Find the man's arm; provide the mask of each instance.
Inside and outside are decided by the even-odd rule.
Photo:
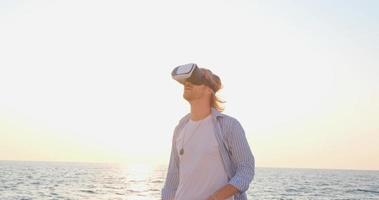
[[[229,145],[231,154],[230,154],[232,162],[237,166],[236,173],[227,184],[210,196],[207,200],[223,200],[228,198],[234,195],[244,192],[248,189],[249,185],[253,179],[255,174],[255,160],[248,143],[246,138],[245,133],[241,125],[236,119],[231,120],[230,133],[228,140]]]
[[[174,135],[172,139],[172,143],[170,159],[169,165],[165,182],[164,186],[161,192],[161,196],[162,200],[173,200],[178,186],[179,180],[179,159],[178,154],[176,150],[176,141],[175,136],[177,127],[174,132]]]
[[[230,153],[230,157],[233,163],[236,168],[236,172],[234,176],[230,180],[228,184],[232,185],[238,190],[237,195],[244,192],[248,190],[249,186],[253,179],[255,174],[255,159],[253,154],[248,143],[245,133],[241,125],[237,120],[233,118],[230,123],[231,123],[229,132],[228,136],[228,140]]]

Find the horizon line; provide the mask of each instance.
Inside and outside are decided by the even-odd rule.
[[[98,164],[119,165],[138,165],[142,164],[160,166],[165,166],[169,164],[165,164],[159,163],[155,164],[140,162],[125,162],[121,161],[117,162],[107,161],[78,161],[58,160],[6,160],[0,159],[0,162],[32,162],[63,163],[67,163],[88,164]],[[256,168],[260,168],[281,169],[296,169],[317,170],[333,170],[354,171],[378,171],[379,173],[379,169],[364,169],[344,168],[322,168],[302,167],[288,167],[282,166],[278,167],[268,166],[256,166]]]

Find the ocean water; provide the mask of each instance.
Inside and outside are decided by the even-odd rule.
[[[64,199],[69,200],[95,199],[100,200],[104,199],[127,200],[149,200],[160,199],[160,191],[163,185],[167,167],[163,166],[133,165],[128,166],[111,164],[78,163],[14,161],[0,161],[0,200]],[[256,176],[248,191],[248,199],[348,199],[379,199],[379,171],[337,170],[302,169],[270,168],[256,168]]]

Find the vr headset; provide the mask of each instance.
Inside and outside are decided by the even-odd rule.
[[[191,82],[192,84],[199,85],[205,84],[210,86],[210,85],[207,80],[206,81],[202,72],[195,63],[188,63],[190,64],[181,65],[173,69],[173,70],[171,73],[172,78],[179,82],[179,83],[184,84],[186,80],[187,81]]]

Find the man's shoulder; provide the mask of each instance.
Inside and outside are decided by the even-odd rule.
[[[230,124],[240,123],[239,122],[235,117],[234,117],[230,115],[222,113],[219,114],[220,117],[217,119],[219,119],[221,123]]]
[[[175,138],[178,131],[178,128],[182,126],[186,120],[187,121],[190,117],[190,113],[187,114],[180,119],[176,126],[174,131],[174,135],[173,135]]]
[[[189,119],[191,115],[192,114],[188,113],[182,117],[179,121],[178,125],[179,125],[184,122],[188,119]]]

